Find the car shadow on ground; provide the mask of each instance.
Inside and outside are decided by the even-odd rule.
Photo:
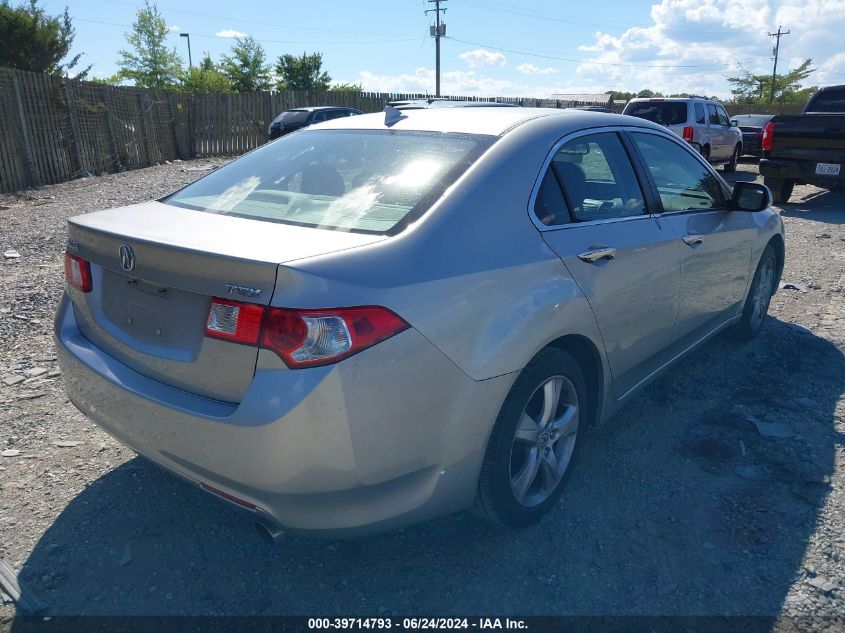
[[[796,192],[791,197],[789,203],[782,205],[782,216],[814,220],[831,224],[845,224],[845,188],[841,187],[830,191],[823,190],[803,195]]]
[[[739,162],[734,172],[726,172],[722,169],[718,167],[718,172],[730,185],[740,181],[745,182],[754,182],[759,176],[757,168],[758,159],[746,158],[742,158]]]
[[[845,384],[845,359],[835,345],[805,329],[769,317],[758,339],[741,345],[718,336],[650,386],[612,421],[588,435],[564,497],[552,513],[536,525],[518,532],[489,526],[468,514],[460,514],[399,531],[360,540],[334,542],[292,537],[275,548],[258,539],[251,523],[199,489],[137,458],[103,475],[71,501],[38,542],[19,575],[24,590],[46,602],[46,614],[100,615],[153,614],[461,614],[778,614],[790,586],[800,574],[802,560],[830,486],[836,444],[845,440],[834,428],[835,407]],[[777,425],[779,437],[762,436],[752,419]]]

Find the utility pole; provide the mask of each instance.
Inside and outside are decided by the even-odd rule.
[[[773,102],[774,98],[776,75],[777,66],[779,50],[779,45],[781,36],[790,34],[789,30],[781,32],[781,25],[776,33],[768,33],[768,36],[777,38],[773,53],[774,57],[774,63],[771,86],[770,99],[770,103]]]
[[[431,27],[430,34],[435,38],[436,44],[436,85],[435,96],[440,97],[440,39],[445,36],[446,30],[446,24],[441,22],[440,15],[442,11],[445,15],[446,9],[440,6],[441,2],[446,2],[446,0],[428,0],[429,3],[435,4],[435,9],[425,11],[426,14],[433,12],[436,14],[435,22],[435,26]]]
[[[188,33],[180,33],[180,37],[184,37],[187,38],[188,51],[189,59],[189,67],[192,67],[191,51],[190,38],[190,34]]]

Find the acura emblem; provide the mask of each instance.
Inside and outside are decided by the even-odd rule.
[[[135,258],[133,249],[128,244],[122,244],[119,249],[121,266],[124,270],[128,272],[133,270],[135,266]]]

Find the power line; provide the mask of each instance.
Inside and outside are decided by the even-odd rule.
[[[311,27],[298,26],[290,24],[281,25],[268,22],[227,16],[213,15],[205,13],[195,12],[178,9],[165,8],[159,7],[163,11],[197,17],[216,19],[234,22],[294,30],[321,32],[344,34],[357,34],[388,37],[396,34],[382,33],[366,33],[357,31],[330,29]],[[143,5],[127,0],[104,0],[111,3],[132,6],[138,8],[142,7]]]
[[[492,12],[505,13],[550,22],[555,22],[569,24],[577,26],[605,26],[612,24],[629,27],[631,26],[629,21],[619,21],[607,19],[593,19],[546,11],[544,10],[515,8],[488,2],[479,2],[475,0],[458,0],[462,3],[480,9]],[[710,34],[722,34],[726,30],[714,30],[673,29],[672,32],[686,35],[699,34],[705,35]]]
[[[253,38],[260,43],[287,44],[307,44],[318,45],[327,44],[331,45],[338,44],[375,44],[417,41],[419,37],[408,38],[381,40],[356,40],[334,41],[294,40],[281,40],[263,39]],[[84,22],[133,29],[132,25],[116,23],[90,19],[74,17],[73,20]],[[235,39],[233,38],[226,38],[215,35],[195,33],[192,30],[191,35],[195,37],[199,37],[215,39]]]
[[[476,42],[450,37],[451,40],[462,43],[474,46],[480,46],[489,49],[545,59],[606,66],[627,67],[661,68],[670,69],[697,68],[721,68],[733,66],[731,64],[675,64],[671,65],[663,64],[638,64],[615,62],[603,62],[586,59],[569,58],[552,55],[547,55],[529,51],[495,46],[488,44]],[[740,63],[755,63],[761,60],[747,60]]]

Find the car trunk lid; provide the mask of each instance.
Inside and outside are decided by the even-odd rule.
[[[83,335],[123,363],[147,377],[190,392],[228,402],[239,402],[254,377],[258,348],[203,336],[212,297],[225,297],[267,306],[272,297],[278,265],[284,263],[384,240],[383,236],[330,231],[202,212],[153,202],[75,217],[69,220],[68,251],[90,262],[94,288],[88,293],[70,289],[75,314]]]

